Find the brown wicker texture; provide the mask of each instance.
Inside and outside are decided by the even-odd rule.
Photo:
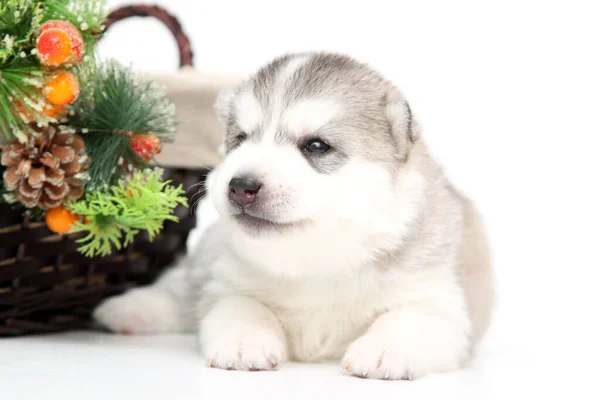
[[[181,218],[179,223],[167,222],[163,231],[150,243],[145,234],[139,234],[134,243],[110,256],[89,258],[77,253],[77,235],[57,235],[48,230],[44,222],[31,223],[29,213],[0,204],[0,336],[8,336],[82,328],[87,325],[93,308],[105,297],[120,293],[131,287],[151,283],[165,267],[173,263],[176,257],[184,252],[188,234],[195,226],[195,218],[186,207],[178,207],[174,213]],[[168,170],[164,174],[187,188],[204,180],[206,170]],[[193,189],[188,191],[189,200],[195,200],[202,194]]]
[[[167,222],[161,234],[151,243],[145,234],[139,234],[132,245],[109,256],[88,258],[77,252],[76,235],[57,235],[48,230],[44,222],[32,222],[30,214],[3,204],[0,208],[0,337],[84,328],[90,324],[91,313],[101,300],[135,286],[149,284],[185,250],[188,234],[195,226],[195,218],[186,207],[178,207],[174,212],[180,219],[179,223]],[[135,5],[114,10],[108,17],[107,28],[119,20],[134,16],[152,16],[165,23],[174,35],[179,48],[181,65],[192,65],[193,57],[189,41],[175,17],[159,7]],[[192,186],[204,181],[207,170],[165,169],[165,177],[177,184],[182,184],[187,191],[189,199],[193,201],[200,195],[199,190],[203,185]]]

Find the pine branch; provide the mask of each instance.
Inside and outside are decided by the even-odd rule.
[[[1,0],[0,5],[0,129],[8,140],[14,136],[23,142],[26,135],[35,133],[28,128],[27,122],[34,121],[40,126],[59,121],[48,116],[42,107],[48,107],[39,90],[43,85],[43,71],[36,53],[36,32],[47,20],[58,19],[69,21],[80,29],[84,39],[87,54],[93,56],[94,48],[98,33],[102,30],[102,22],[105,16],[105,0]]]
[[[88,171],[89,177],[85,190],[104,190],[117,181],[122,174],[132,167],[145,168],[149,166],[131,149],[130,138],[132,134],[154,134],[162,141],[169,141],[175,132],[174,107],[167,97],[166,93],[149,80],[145,80],[128,68],[121,66],[114,61],[102,64],[90,63],[78,69],[81,86],[80,97],[72,107],[73,115],[69,120],[69,125],[85,136],[86,149],[91,161]]]
[[[35,92],[42,84],[39,62],[32,51],[35,47],[34,42],[34,34],[41,25],[43,18],[40,0],[7,0],[0,2],[0,128],[6,139],[12,138],[13,134],[22,141],[28,132],[25,115],[38,117],[41,110],[39,95]]]
[[[97,190],[104,191],[117,180],[122,173],[127,171],[125,164],[125,159],[130,161],[139,159],[132,153],[129,143],[129,137],[125,135],[100,133],[91,133],[85,135],[86,151],[91,160],[90,165],[87,171],[89,178],[85,186],[86,191],[92,191]]]
[[[87,194],[84,199],[74,202],[67,203],[66,207],[72,212],[83,217],[73,228],[73,232],[87,232],[86,236],[79,240],[80,246],[78,250],[87,256],[106,255],[110,254],[114,248],[119,249],[133,242],[134,238],[140,231],[146,230],[151,241],[162,229],[165,220],[179,221],[173,214],[174,208],[179,204],[187,206],[187,201],[184,191],[181,186],[177,187],[170,186],[170,181],[161,182],[162,170],[155,169],[136,172],[129,178],[112,187],[106,192],[92,192]]]
[[[43,86],[43,74],[35,67],[20,67],[18,68],[7,68],[0,70],[0,130],[3,131],[6,139],[10,139],[13,135],[23,142],[26,134],[32,133],[27,124],[32,117],[42,126],[52,122],[58,122],[53,118],[45,116],[43,112],[43,104],[45,104],[41,97],[41,93],[39,89]]]
[[[37,0],[5,0],[0,3],[0,70],[13,64],[21,65],[33,62],[35,65],[36,59],[32,55],[31,51],[35,46],[33,45],[35,32],[41,25],[43,16],[41,6],[41,1]]]
[[[80,68],[79,75],[82,86],[80,96],[73,109],[75,115],[70,119],[70,124],[77,129],[87,129],[91,132],[145,134],[151,134],[160,138],[164,142],[172,140],[175,132],[175,107],[167,98],[165,90],[154,82],[145,78],[129,69],[112,61],[102,64],[89,64]]]

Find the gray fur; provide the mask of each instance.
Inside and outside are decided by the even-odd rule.
[[[327,53],[300,54],[282,56],[261,69],[236,90],[236,96],[250,89],[259,101],[267,117],[256,132],[246,132],[251,140],[259,141],[264,127],[274,118],[280,117],[272,114],[273,110],[285,110],[301,100],[309,98],[329,98],[337,100],[345,106],[341,115],[314,134],[323,138],[334,147],[334,152],[326,156],[312,157],[306,159],[318,172],[331,173],[341,167],[349,156],[379,161],[393,166],[405,160],[408,150],[408,139],[415,140],[412,134],[412,114],[405,126],[396,129],[388,124],[387,109],[391,94],[395,93],[393,85],[367,66],[343,55]],[[236,122],[237,110],[233,106],[227,116],[226,150],[231,151],[237,147],[237,136],[242,132]],[[300,66],[280,89],[281,75],[290,61],[307,56],[309,60]],[[301,146],[296,139],[280,127],[277,131],[277,142],[283,145]],[[409,104],[400,98],[406,109],[410,110]],[[274,102],[280,101],[279,108]]]

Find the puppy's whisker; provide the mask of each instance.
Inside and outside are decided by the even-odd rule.
[[[196,213],[196,212],[198,201],[197,201],[192,204],[192,205],[189,209],[189,215],[195,215]]]
[[[190,207],[190,214],[196,214],[197,212],[197,210],[201,202],[206,198],[206,194],[204,194],[193,203],[192,207]]]
[[[205,183],[205,181],[201,181],[197,183],[193,185],[191,185],[186,191],[186,195],[192,189],[199,186],[201,190],[206,188]]]
[[[190,201],[194,201],[194,197],[195,198],[200,195],[201,196],[200,199],[204,198],[206,195],[206,191],[200,190],[199,189],[190,199]]]

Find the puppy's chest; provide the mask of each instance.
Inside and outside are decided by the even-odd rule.
[[[253,291],[254,297],[272,310],[280,321],[287,335],[290,353],[293,358],[302,361],[316,361],[341,358],[350,343],[365,332],[368,327],[385,307],[385,300],[373,288],[355,283],[344,285],[339,283],[325,282],[310,283],[306,282],[293,284],[277,282],[271,282]]]

